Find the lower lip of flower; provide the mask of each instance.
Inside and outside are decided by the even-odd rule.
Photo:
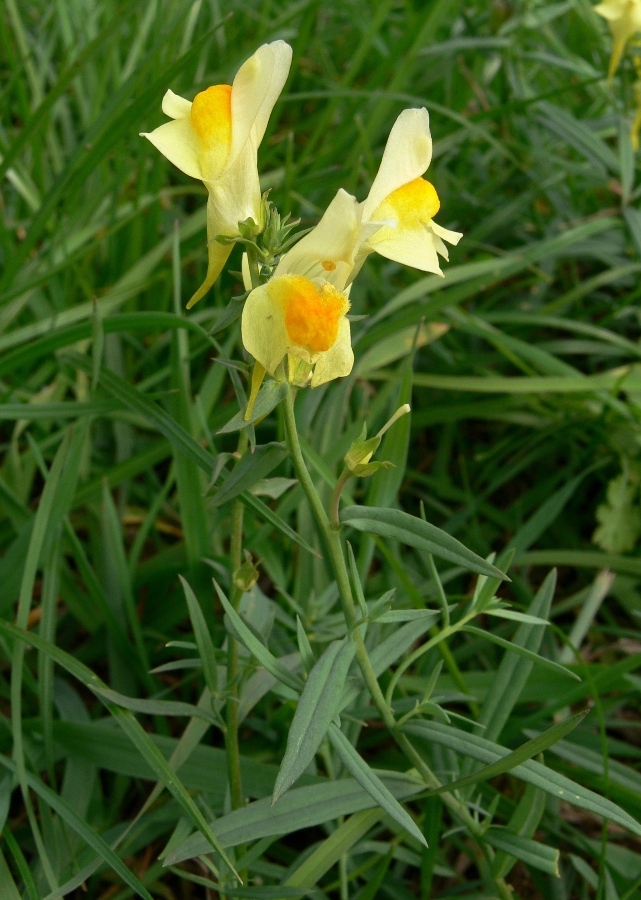
[[[271,281],[268,288],[271,297],[280,303],[285,315],[285,325],[288,336],[293,343],[314,353],[324,352],[330,349],[337,339],[339,322],[349,309],[349,303],[345,295],[327,282],[319,288],[312,282],[301,276],[279,276]]]
[[[388,195],[371,216],[374,221],[387,218],[393,218],[397,220],[399,227],[415,228],[421,224],[433,218],[438,212],[440,208],[440,201],[436,191],[432,184],[423,178],[418,178],[405,184]]]
[[[222,84],[212,86],[197,94],[192,104],[191,111],[191,123],[201,144],[202,149],[209,159],[209,166],[222,169],[226,163],[231,149],[232,131],[231,100],[232,89],[230,85]]]

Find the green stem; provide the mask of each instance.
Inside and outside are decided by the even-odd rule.
[[[293,394],[290,386],[285,398],[285,413],[284,418],[287,443],[296,475],[306,495],[321,536],[327,548],[349,634],[356,645],[356,657],[363,678],[380,716],[406,758],[419,772],[425,783],[430,789],[443,787],[440,782],[404,733],[399,730],[393,711],[382,692],[370,661],[358,623],[359,619],[353,597],[338,527],[330,522],[318,495],[304,460],[300,446],[294,412]],[[479,825],[462,802],[447,791],[440,796],[452,813],[469,831],[472,837],[478,841],[481,836]],[[495,879],[502,897],[511,898],[510,889],[502,879]],[[479,844],[483,854],[490,860],[493,855],[492,849],[483,844]]]
[[[227,656],[227,690],[225,743],[232,809],[242,808],[244,802],[240,766],[240,757],[238,737],[239,663],[239,649],[237,640],[229,633]],[[235,583],[234,576],[242,564],[242,548],[244,504],[238,498],[232,504],[232,520],[230,550],[230,602],[237,611],[243,592]],[[253,289],[258,286],[260,279],[257,255],[253,250],[248,247],[247,254]],[[244,457],[248,444],[248,432],[245,427],[240,433],[237,448],[239,458]]]
[[[332,495],[330,511],[331,521],[332,527],[338,529],[340,526],[339,512],[340,500],[343,490],[352,474],[345,466],[337,482]]]
[[[240,758],[238,738],[238,700],[239,652],[238,641],[229,633],[227,653],[227,690],[225,742],[232,809],[241,808],[244,804],[240,766]],[[242,564],[242,539],[244,504],[239,500],[235,500],[232,509],[232,522],[230,552],[230,602],[236,611],[242,596],[242,591],[234,582],[234,575]],[[243,429],[240,434],[238,444],[238,453],[242,457],[247,447],[248,439],[247,430]]]

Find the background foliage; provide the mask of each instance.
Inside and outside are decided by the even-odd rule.
[[[230,78],[259,43],[281,37],[295,48],[291,75],[260,152],[263,184],[278,207],[313,225],[339,186],[365,197],[394,117],[406,106],[428,106],[436,148],[429,176],[441,198],[440,224],[465,232],[442,281],[371,257],[352,292],[356,360],[353,377],[299,396],[298,415],[306,458],[323,491],[365,419],[373,433],[411,392],[413,412],[390,431],[379,454],[397,466],[351,486],[359,502],[420,512],[480,555],[514,550],[510,584],[498,590],[515,608],[550,616],[550,628],[487,615],[418,659],[399,679],[400,715],[423,694],[439,660],[445,663],[433,686],[435,733],[452,725],[511,750],[580,709],[590,712],[577,728],[545,753],[545,764],[640,819],[639,728],[641,469],[639,313],[641,234],[637,165],[629,139],[632,69],[628,59],[611,87],[605,83],[610,37],[586,0],[556,3],[435,0],[206,2],[90,0],[23,4],[6,0],[2,13],[0,288],[0,615],[32,635],[33,651],[5,624],[1,636],[0,878],[4,897],[89,896],[215,897],[216,873],[194,858],[165,867],[158,855],[178,848],[197,824],[228,812],[223,744],[204,688],[225,664],[203,672],[179,575],[184,575],[198,598],[215,648],[222,648],[226,631],[211,575],[226,588],[229,511],[204,499],[210,460],[236,443],[215,433],[239,408],[227,369],[212,356],[242,357],[236,330],[225,332],[217,349],[207,334],[240,281],[229,273],[186,320],[183,304],[205,275],[205,189],[174,169],[137,134],[161,124],[160,100],[167,87],[186,96]],[[494,896],[499,871],[520,897],[635,897],[641,884],[640,832],[504,774],[461,791],[481,820],[495,816],[485,840],[497,852],[490,876],[437,796],[409,800],[408,808],[428,839],[429,851],[380,811],[333,808],[317,823],[307,799],[287,808],[276,834],[241,829],[235,860],[249,873],[249,888],[228,890],[224,896],[293,896],[390,897]],[[260,579],[244,610],[272,654],[297,665],[297,614],[317,656],[340,631],[334,589],[321,562],[248,509],[245,544],[260,561]],[[270,797],[294,710],[290,696],[259,668],[242,710],[243,778],[248,797]],[[436,606],[438,587],[425,556],[399,543],[351,533],[368,602],[395,588],[395,608]],[[345,728],[368,764],[389,773],[407,765],[376,721],[361,731],[357,705]],[[261,498],[312,547],[317,539],[299,487]],[[445,731],[442,743],[421,744],[442,781],[451,782],[475,769]],[[469,602],[476,580],[457,567],[439,564],[450,605]],[[318,786],[341,775],[340,761],[325,744],[317,767],[297,784]],[[508,639],[574,671],[581,681],[507,650],[489,636]],[[261,442],[283,438],[277,413],[259,428]],[[174,752],[187,758],[173,781],[165,760]],[[377,624],[377,643],[402,631],[398,624]],[[408,652],[427,629],[406,632]],[[399,775],[396,796],[412,793]],[[559,566],[557,591],[546,574]],[[150,794],[156,779],[172,790]],[[292,476],[286,462],[273,474]]]

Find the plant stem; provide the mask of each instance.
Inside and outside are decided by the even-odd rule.
[[[330,511],[331,521],[332,527],[338,529],[340,526],[339,514],[340,500],[344,487],[351,476],[351,474],[347,467],[345,467],[339,477],[332,495]]]
[[[372,666],[358,623],[358,616],[352,593],[347,567],[344,556],[335,511],[341,491],[333,493],[336,500],[332,505],[332,519],[331,523],[317,493],[302,454],[295,420],[293,394],[290,386],[285,398],[285,429],[287,443],[297,477],[307,497],[320,534],[326,546],[337,585],[348,632],[356,647],[356,658],[366,685],[380,716],[406,758],[419,772],[425,784],[431,789],[442,787],[441,783],[404,733],[399,730],[393,711],[383,694]],[[442,792],[441,797],[452,813],[469,831],[471,836],[477,841],[482,836],[479,824],[470,813],[464,803],[448,792]],[[502,879],[495,879],[499,892],[506,900],[511,897],[510,889]],[[494,855],[490,847],[479,842],[483,855],[489,859]]]
[[[229,633],[227,648],[227,691],[225,744],[232,809],[238,809],[244,805],[244,801],[240,768],[240,758],[238,738],[238,700],[239,654],[238,641]],[[242,563],[242,545],[244,504],[237,498],[232,504],[232,520],[230,550],[230,601],[235,611],[238,609],[243,592],[241,588],[235,584],[234,576]],[[256,253],[249,247],[247,253],[250,274],[253,288],[257,287],[261,281]],[[240,431],[237,448],[237,452],[240,460],[244,456],[248,445],[248,432],[246,427]]]
[[[232,809],[241,808],[244,804],[240,767],[240,759],[238,739],[238,677],[239,673],[238,656],[238,641],[229,633],[227,652],[227,690],[225,743]],[[232,522],[230,552],[230,602],[237,611],[243,591],[234,583],[234,574],[240,568],[242,561],[242,539],[244,506],[240,500],[235,500],[232,509]],[[247,430],[243,429],[240,434],[238,444],[238,452],[242,458],[247,447],[248,439]]]

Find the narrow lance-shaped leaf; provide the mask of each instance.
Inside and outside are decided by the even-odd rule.
[[[333,746],[346,768],[355,779],[380,807],[410,834],[427,848],[427,843],[423,834],[409,814],[401,805],[381,780],[360,756],[344,734],[333,722],[329,729],[329,738]]]
[[[578,681],[581,681],[580,677],[574,672],[563,666],[513,642],[506,640],[491,632],[469,625],[465,625],[461,630],[491,641],[520,656],[535,664],[553,671]]]
[[[302,680],[279,662],[256,636],[232,606],[227,598],[215,580],[214,585],[219,598],[234,630],[242,642],[264,668],[282,683],[298,694],[302,688]]]
[[[340,517],[342,524],[351,526],[360,531],[398,540],[408,545],[447,560],[468,570],[503,580],[511,580],[494,566],[484,560],[452,536],[433,525],[399,510],[375,507],[351,506],[342,510]]]
[[[200,605],[192,589],[183,576],[179,576],[185,595],[189,614],[201,661],[206,684],[212,695],[216,695],[218,688],[215,649]]]
[[[530,759],[516,766],[510,770],[515,777],[542,789],[549,794],[618,824],[637,836],[641,836],[641,824],[615,803],[601,796],[534,759]],[[491,764],[508,756],[510,751],[493,742],[486,739],[450,726],[435,722],[413,721],[403,726],[403,730],[427,741],[447,747],[455,752],[487,764]]]
[[[578,725],[585,718],[586,712],[581,712],[558,724],[553,726],[541,735],[525,743],[518,748],[499,760],[477,771],[454,782],[428,792],[430,794],[436,794],[446,791],[451,791],[481,781],[485,781],[505,773],[542,752],[564,737]]]
[[[288,736],[286,751],[276,781],[273,794],[273,803],[291,786],[310,764],[338,710],[347,674],[355,653],[355,644],[347,638],[330,644],[311,670],[300,698]]]
[[[249,420],[244,420],[245,410],[243,409],[218,430],[217,434],[223,434],[241,430],[249,425],[257,422],[271,412],[284,398],[288,388],[287,383],[268,379],[261,387],[258,394]]]
[[[212,502],[215,507],[220,506],[236,497],[241,493],[250,488],[261,479],[265,478],[287,455],[287,449],[280,443],[270,443],[256,447],[253,453],[246,453],[240,460],[213,496]]]
[[[513,833],[506,828],[490,827],[484,834],[484,838],[490,845],[523,861],[528,865],[541,870],[554,877],[560,877],[559,866],[560,851],[539,842]]]

